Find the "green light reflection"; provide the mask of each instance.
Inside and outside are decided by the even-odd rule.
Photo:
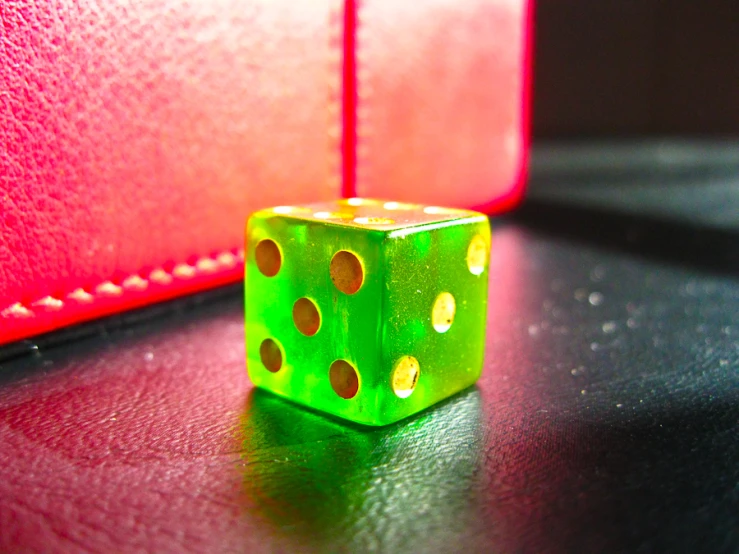
[[[450,525],[450,531],[444,534],[453,549],[455,539],[454,522],[465,516],[474,500],[475,481],[479,465],[482,440],[480,397],[478,388],[470,388],[432,409],[399,423],[382,428],[369,428],[345,424],[299,407],[259,389],[252,390],[243,420],[243,486],[250,502],[278,533],[298,538],[301,545],[309,545],[324,550],[360,551],[369,548],[413,549],[409,537]]]

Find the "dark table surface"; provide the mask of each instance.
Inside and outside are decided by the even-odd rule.
[[[706,227],[604,210],[533,201],[514,218],[494,221],[486,369],[478,385],[409,420],[379,430],[348,426],[251,389],[244,370],[242,295],[238,287],[98,324],[84,337],[52,341],[0,363],[0,549],[5,551],[348,552],[737,552],[739,542],[739,234],[726,227]]]

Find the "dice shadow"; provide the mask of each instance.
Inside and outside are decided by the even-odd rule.
[[[344,421],[297,405],[260,389],[253,389],[247,399],[242,428],[243,491],[262,516],[278,530],[325,548],[331,545],[366,545],[370,539],[359,535],[366,532],[366,525],[356,518],[376,510],[380,526],[386,518],[402,518],[416,511],[424,496],[437,492],[448,496],[449,517],[465,494],[454,495],[454,483],[468,483],[479,462],[475,448],[469,449],[469,443],[481,443],[482,419],[480,393],[477,386],[472,386],[442,402],[408,418],[384,427],[370,427]],[[392,479],[380,477],[385,467],[397,467]],[[428,488],[429,477],[446,484],[437,488]],[[433,513],[434,524],[443,524],[444,512]],[[438,504],[440,499],[434,497],[429,503]]]

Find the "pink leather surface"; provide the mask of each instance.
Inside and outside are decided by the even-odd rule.
[[[357,149],[356,190],[358,196],[384,197],[435,204],[470,207],[490,212],[499,212],[514,207],[522,199],[528,136],[528,79],[531,6],[529,0],[430,0],[422,2],[399,2],[395,0],[364,0],[358,5],[356,37],[357,111]]]
[[[324,0],[294,1],[219,0],[193,3],[180,0],[129,2],[123,1],[27,0],[0,6],[0,344],[157,301],[238,280],[242,275],[242,228],[250,211],[269,205],[315,201],[343,195],[362,195],[499,210],[511,208],[521,198],[525,147],[527,0],[427,0],[423,2],[365,1]]]
[[[296,202],[332,198],[339,194],[340,153],[341,9],[331,0],[257,2],[232,0],[192,3],[183,1],[6,2],[0,5],[0,311],[0,344],[73,323],[242,278],[241,248],[244,223],[251,210],[291,199]]]
[[[236,525],[249,504],[240,484],[239,426],[243,417],[249,386],[244,368],[243,317],[239,310],[228,309],[230,316],[213,321],[202,319],[186,327],[177,326],[170,332],[158,333],[149,326],[134,338],[112,341],[109,348],[75,349],[49,356],[17,384],[4,383],[0,397],[0,437],[3,477],[0,482],[0,552],[212,552],[247,551],[260,541],[252,526]]]

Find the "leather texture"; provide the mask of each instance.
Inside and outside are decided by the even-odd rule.
[[[399,2],[395,0],[367,0],[358,3],[356,31],[357,121],[356,134],[356,195],[465,207],[495,213],[514,208],[523,197],[528,137],[528,102],[532,3],[527,0],[429,0],[422,2]]]
[[[304,202],[337,197],[340,191],[341,63],[341,7],[329,0],[259,2],[228,0],[190,3],[182,0],[90,2],[7,2],[0,6],[0,145],[0,344],[92,318],[243,278],[243,230],[248,214],[254,209],[283,203],[287,199]]]
[[[206,300],[200,308],[174,309],[168,317],[73,343],[0,365],[0,552],[497,552],[508,553],[633,552],[736,552],[739,546],[736,524],[739,471],[739,328],[739,284],[736,273],[718,270],[715,234],[614,216],[597,218],[544,205],[517,223],[494,221],[485,369],[478,386],[413,418],[380,429],[347,426],[250,388],[244,368],[242,296],[239,291],[221,301]]]
[[[525,85],[526,1],[489,0],[395,2],[370,0],[359,5],[358,28],[343,29],[348,15],[339,0],[290,1],[222,0],[192,3],[181,0],[130,2],[23,1],[0,5],[0,144],[0,344],[240,279],[243,274],[243,225],[250,211],[270,205],[307,202],[358,194],[498,210],[511,207],[522,195],[520,177],[525,149]]]

